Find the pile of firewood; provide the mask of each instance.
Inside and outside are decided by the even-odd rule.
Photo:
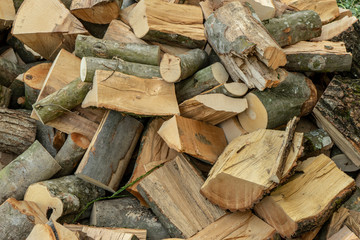
[[[104,239],[249,239],[360,239],[360,177],[356,178],[360,168],[360,78],[360,25],[350,11],[338,8],[336,0],[204,0],[141,0],[137,2],[113,0],[0,0],[0,239],[59,240]]]

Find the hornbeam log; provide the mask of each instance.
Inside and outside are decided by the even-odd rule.
[[[107,40],[111,40],[119,42],[128,43],[135,43],[147,45],[147,43],[139,38],[135,36],[135,35],[131,30],[131,29],[128,25],[123,22],[119,20],[113,20],[110,24],[103,38],[103,39]]]
[[[18,75],[19,75],[25,72],[28,68],[28,67],[16,64],[10,61],[3,58],[0,58],[0,85],[2,85],[6,87],[8,87],[14,82]]]
[[[52,127],[44,124],[37,120],[36,121],[36,140],[38,140],[41,144],[49,153],[52,157],[55,157],[57,153],[58,152],[56,148],[54,147],[53,142],[55,135],[55,129]]]
[[[57,55],[62,48],[71,52],[75,49],[75,39],[78,34],[86,34],[88,33],[78,19],[76,19],[64,5],[59,0],[50,0],[46,1],[38,0],[25,0],[18,11],[13,25],[12,34],[32,49],[48,60],[54,60]],[[44,19],[48,19],[45,22]]]
[[[165,54],[162,59],[160,65],[160,71],[162,78],[166,81],[171,83],[180,81],[187,78],[191,76],[198,70],[205,66],[207,62],[208,55],[204,50],[198,49],[194,49],[185,53],[177,55]]]
[[[18,201],[13,198],[9,198],[4,203],[0,205],[0,213],[2,217],[0,219],[0,239],[25,239],[29,234],[35,225],[47,222],[46,215],[43,215],[36,204],[31,202],[22,201]]]
[[[75,173],[80,178],[102,188],[112,192],[116,191],[124,174],[126,168],[129,162],[143,128],[143,125],[137,120],[133,118],[114,111],[108,111],[105,115],[83,158],[80,163]]]
[[[176,115],[164,123],[158,131],[158,133],[163,139],[169,147],[179,152],[184,152],[192,156],[208,163],[213,164],[225,148],[227,144],[224,133],[222,129],[207,123],[182,117]]]
[[[59,165],[37,140],[28,148],[28,149],[0,171],[0,188],[2,189],[0,193],[0,203],[4,202],[7,198],[12,197],[19,199],[22,199],[24,195],[27,188],[33,183],[51,178],[55,173],[61,169]]]
[[[207,122],[211,124],[215,125],[237,115],[246,110],[248,106],[246,98],[241,99],[233,98],[226,96],[222,94],[217,93],[215,94],[211,94],[199,95],[185,101],[179,105],[180,112],[181,116],[189,118],[196,120]]]
[[[15,8],[13,2],[13,0],[4,0],[0,2],[0,7],[1,11],[0,12],[0,31],[6,30],[10,28],[11,28],[13,22],[15,18]]]
[[[220,85],[219,85],[210,90],[203,93],[204,94],[220,93],[233,98],[237,98],[243,96],[247,93],[248,89],[249,88],[245,85],[247,84],[236,82],[229,82],[231,83],[227,83]]]
[[[159,221],[158,219],[148,208],[141,206],[139,202],[135,198],[131,197],[127,197],[125,198],[95,202],[94,203],[90,219],[90,225],[94,226],[103,227],[115,227],[132,228],[143,229],[147,230],[147,239],[152,240],[161,239],[170,237],[167,231]]]
[[[70,8],[72,14],[81,19],[88,22],[99,24],[106,24],[110,23],[114,19],[115,19],[119,16],[119,12],[122,4],[122,0],[93,0],[89,1],[77,0],[72,0]]]
[[[86,107],[90,106],[101,107],[122,112],[126,112],[144,116],[166,116],[179,114],[179,108],[176,100],[174,84],[165,82],[158,78],[147,79],[121,73],[102,70],[97,70],[94,77],[93,84],[93,88],[88,94],[82,103],[82,107]]]
[[[69,175],[64,177],[40,182],[35,183],[29,186],[24,196],[24,200],[33,202],[37,204],[44,215],[46,215],[49,209],[53,209],[49,219],[55,221],[61,217],[71,214],[78,213],[83,209],[88,202],[105,195],[105,191],[95,186],[80,179],[73,175]]]
[[[341,78],[340,76],[336,76],[330,83],[314,108],[313,113],[317,121],[318,125],[322,126],[323,129],[328,132],[335,143],[341,150],[356,166],[360,166],[360,141],[359,137],[360,127],[360,121],[359,117],[360,109],[359,105],[360,97],[360,79],[353,79]]]
[[[315,42],[310,42],[302,41],[290,46],[283,48],[287,58],[287,63],[285,66],[286,69],[290,71],[305,72],[329,72],[350,71],[352,62],[352,54],[346,51],[345,43],[341,42],[331,42],[327,41]]]
[[[299,165],[295,170],[299,173],[289,180],[289,182],[277,189],[255,206],[254,210],[259,216],[272,226],[284,237],[295,237],[302,233],[316,228],[325,222],[348,195],[350,195],[355,185],[354,180],[338,169],[333,161],[324,155],[319,155],[318,157],[310,158]]]
[[[319,37],[312,39],[312,41],[322,41],[329,40],[339,35],[343,32],[345,31],[358,21],[359,20],[355,17],[350,17],[346,16],[343,18],[324,25],[323,24],[321,34]]]
[[[0,108],[8,108],[9,104],[10,104],[11,94],[11,89],[5,87],[0,85]]]
[[[92,82],[95,74],[95,70],[104,70],[120,72],[124,73],[124,74],[136,76],[142,78],[161,78],[159,67],[157,66],[128,62],[121,59],[114,59],[116,60],[98,58],[92,57],[83,57],[81,61],[81,70],[80,72],[81,80],[85,82]]]
[[[264,21],[264,25],[271,35],[281,47],[294,44],[300,41],[304,41],[321,36],[321,29],[322,25],[320,17],[316,12],[308,10],[290,13],[286,13],[277,18],[273,18],[268,20],[269,21]]]
[[[91,84],[86,82],[82,82],[80,78],[77,78],[62,88],[55,92],[49,95],[33,104],[33,108],[40,121],[44,124],[52,120],[53,120],[74,108],[78,105],[81,104],[91,87]]]
[[[217,62],[213,64],[196,72],[193,76],[187,79],[175,84],[176,93],[177,99],[179,103],[196,96],[203,92],[224,84],[228,80],[229,76],[224,67],[221,63]]]
[[[204,34],[203,17],[202,12],[200,7],[181,4],[168,3],[161,0],[142,0],[131,10],[129,17],[129,23],[135,34],[138,38],[142,38],[143,40],[154,41],[171,45],[189,48],[201,48],[205,46],[206,38]]]
[[[262,91],[263,92],[256,90],[247,94],[246,97],[249,106],[246,111],[238,115],[238,118],[241,125],[246,131],[251,132],[263,128],[274,128],[287,123],[293,116],[303,116],[311,112],[312,108],[315,106],[317,99],[317,92],[315,87],[311,80],[307,78],[302,74],[292,73],[289,72],[287,78],[276,87]]]
[[[158,46],[133,43],[121,43],[116,41],[99,39],[93,37],[91,36],[79,35],[76,39],[75,55],[81,58],[84,57],[97,57],[110,59],[116,57],[118,57],[126,61],[158,66],[160,62],[160,49]]]
[[[144,174],[155,166],[163,162],[171,160],[175,158],[178,153],[172,149],[170,149],[157,132],[165,121],[160,118],[156,118],[151,121],[147,126],[141,139],[139,151],[138,156],[136,160],[134,169],[131,177],[129,183],[133,181]],[[146,205],[145,200],[141,196],[137,189],[139,182],[126,189],[139,200],[142,205]]]
[[[202,196],[199,191],[203,183],[203,179],[199,172],[195,170],[185,157],[178,156],[173,160],[168,162],[163,166],[153,172],[141,181],[138,187],[139,192],[144,198],[172,237],[189,238],[215,221],[225,214],[225,211],[213,205]],[[195,202],[197,204],[183,204]]]

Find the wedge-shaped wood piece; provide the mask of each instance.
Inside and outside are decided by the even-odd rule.
[[[249,211],[241,212],[231,213],[224,216],[207,226],[207,227],[190,238],[188,240],[201,240],[205,239],[210,240],[237,239],[251,240],[255,240],[272,239],[275,233],[275,229],[257,217]]]
[[[204,34],[203,17],[202,12],[200,7],[196,6],[185,5],[170,3],[160,0],[142,0],[131,10],[129,17],[129,23],[136,36],[145,40],[153,41],[188,48],[201,48],[205,46],[206,38]]]
[[[63,226],[55,221],[50,220],[43,224],[40,223],[35,225],[28,237],[27,236],[26,240],[36,240],[40,239],[45,240],[55,240],[53,239],[62,240],[79,240],[75,233],[68,229]]]
[[[215,125],[228,119],[246,110],[248,106],[246,98],[241,99],[233,98],[226,96],[220,93],[212,94],[199,95],[185,101],[179,105],[181,116],[210,123],[211,124]]]
[[[359,240],[359,239],[347,226],[343,226],[345,227],[341,228],[339,232],[338,232],[331,236],[333,237],[327,238],[330,240]]]
[[[287,183],[277,189],[255,206],[255,212],[263,219],[272,226],[284,237],[297,236],[303,232],[308,231],[322,225],[331,215],[341,201],[350,194],[355,185],[354,180],[338,169],[333,161],[324,155],[319,155],[318,157],[310,158],[296,168],[297,174]]]
[[[360,79],[355,79],[341,78],[340,76],[336,76],[330,83],[314,108],[313,112],[318,124],[328,132],[335,143],[355,165],[360,166],[360,141],[359,137],[360,127],[360,119],[359,117],[360,107],[359,103],[360,99]]]
[[[15,18],[15,9],[14,5],[13,0],[4,0],[0,2],[0,31],[10,28]]]
[[[71,52],[75,49],[75,39],[78,34],[86,34],[88,33],[79,20],[75,18],[65,6],[59,0],[50,0],[46,1],[38,0],[25,0],[18,11],[13,25],[12,34],[19,39],[25,44],[45,58],[49,60],[54,60],[59,52],[62,48]]]
[[[203,181],[201,176],[183,156],[179,156],[167,163],[162,167],[156,170],[141,181],[137,188],[154,212],[172,237],[189,238],[215,221],[225,214],[225,211],[213,205],[202,196],[199,191]]]
[[[174,84],[165,82],[160,79],[147,79],[125,74],[119,72],[115,72],[102,70],[97,70],[94,77],[93,84],[93,89],[88,94],[84,100],[82,106],[86,107],[90,106],[101,107],[118,111],[132,113],[137,115],[150,116],[165,116],[179,114],[179,110],[175,94],[175,89]]]
[[[287,63],[285,66],[286,69],[290,71],[305,72],[329,72],[350,71],[352,62],[352,54],[346,51],[345,43],[341,42],[331,42],[327,41],[315,42],[310,42],[302,41],[290,46],[283,48],[287,58]]]
[[[213,203],[221,207],[232,211],[249,209],[273,188],[277,185],[273,180],[274,170],[280,168],[280,163],[278,159],[284,157],[284,163],[281,180],[288,176],[291,170],[295,165],[300,152],[303,135],[300,133],[296,133],[293,140],[290,144],[291,148],[289,154],[282,156],[281,153],[284,148],[284,143],[289,141],[284,137],[285,133],[284,131],[262,129],[255,132],[240,136],[236,138],[228,145],[211,170],[207,179],[201,189],[202,194]]]
[[[322,26],[322,29],[320,37],[314,38],[313,37],[312,41],[322,41],[329,40],[339,35],[346,30],[351,27],[354,23],[358,21],[358,20],[355,16],[351,17],[345,16],[345,17],[339,20],[337,20]]]
[[[174,116],[169,120],[163,123],[163,124],[157,133],[160,135],[170,148],[174,149],[179,152],[184,152],[194,157],[209,163],[213,164],[217,159],[227,145],[226,139],[223,130],[220,128],[207,123],[178,116]]]
[[[133,43],[144,44],[146,45],[147,43],[141,39],[135,36],[136,35],[132,32],[130,27],[122,21],[120,20],[112,20],[110,24],[103,38],[103,39],[116,41],[126,43]],[[135,5],[137,4],[132,4]]]

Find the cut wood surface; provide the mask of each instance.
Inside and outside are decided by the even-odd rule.
[[[330,23],[326,24],[322,26],[321,34],[318,38],[313,38],[312,41],[324,41],[329,40],[339,35],[346,30],[351,27],[354,23],[358,21],[359,20],[355,17],[351,17],[345,16],[345,17],[339,20],[334,21]]]
[[[235,98],[241,97],[245,95],[247,93],[248,89],[247,85],[243,83],[235,82],[230,82],[222,85],[219,85],[210,90],[203,93],[201,94],[206,94],[211,93],[209,94],[216,93],[220,93],[230,97]]]
[[[0,31],[10,28],[15,18],[15,8],[13,2],[13,0],[2,0],[0,4]]]
[[[46,1],[38,0],[25,0],[18,11],[13,25],[12,34],[28,46],[45,58],[49,60],[54,60],[59,52],[62,48],[71,52],[75,49],[75,39],[78,34],[86,34],[88,33],[79,20],[75,18],[65,6],[59,0],[50,0]]]
[[[184,152],[192,156],[208,163],[213,164],[217,159],[227,145],[226,139],[223,130],[220,128],[207,123],[178,116],[175,116],[165,122],[158,131],[159,136],[160,135],[170,148],[174,149],[179,152]]]
[[[160,0],[141,0],[131,11],[129,17],[129,23],[136,36],[145,40],[154,41],[171,45],[189,48],[201,48],[205,46],[206,38],[204,34],[203,17],[201,7],[182,4],[167,3],[167,2]]]
[[[45,240],[79,240],[75,233],[66,228],[62,225],[54,221],[50,220],[44,224],[36,224],[29,235],[26,239],[27,240],[36,240],[40,239]]]
[[[359,238],[346,226],[344,226],[341,230],[330,237],[329,240],[359,240]]]
[[[254,207],[256,213],[269,224],[275,228],[283,237],[297,236],[303,232],[308,231],[322,225],[332,214],[338,204],[342,202],[351,192],[355,185],[355,181],[337,168],[334,162],[329,158],[324,155],[320,155],[317,157],[311,158],[303,162],[295,170],[300,173],[292,178],[284,185],[278,188]]]
[[[314,42],[310,42],[302,41],[290,46],[283,48],[287,58],[287,63],[285,66],[286,69],[290,71],[307,72],[329,72],[350,71],[352,62],[352,54],[346,51],[345,43],[341,42],[332,42],[328,41]]]
[[[89,92],[82,105],[84,107],[92,106],[105,108],[118,111],[131,113],[144,116],[165,116],[179,114],[179,110],[175,94],[175,89],[174,84],[165,82],[160,79],[147,79],[121,73],[102,70],[97,70],[93,82],[93,89]]]
[[[103,38],[103,39],[107,40],[111,40],[119,42],[128,43],[135,43],[142,44],[146,45],[147,43],[141,39],[135,36],[136,35],[132,32],[130,27],[122,21],[118,20],[112,20],[110,24]]]
[[[233,98],[226,96],[220,93],[215,94],[199,95],[185,101],[179,105],[180,112],[181,116],[210,123],[211,124],[215,125],[237,115],[246,110],[248,106],[246,98],[241,99]]]
[[[162,167],[156,170],[141,181],[138,187],[139,191],[154,212],[172,237],[176,237],[189,238],[215,221],[225,214],[225,211],[213,205],[202,196],[199,191],[203,181],[200,175],[185,158],[180,156],[168,162]],[[195,202],[197,204],[190,204]]]
[[[223,129],[224,132],[228,143],[229,143],[234,139],[237,137],[247,133],[241,126],[239,122],[237,117],[232,117],[218,124],[217,126]]]
[[[277,185],[273,180],[274,170],[280,168],[280,163],[277,159],[284,157],[285,163],[283,167],[282,175],[279,180],[286,178],[294,166],[299,155],[303,137],[301,133],[296,134],[293,141],[289,141],[292,147],[288,155],[282,156],[281,153],[285,148],[284,143],[288,142],[289,140],[284,137],[285,133],[284,131],[262,129],[255,132],[237,137],[228,145],[220,156],[211,170],[207,179],[201,189],[202,194],[213,203],[221,207],[232,211],[249,209],[263,197],[268,192]]]

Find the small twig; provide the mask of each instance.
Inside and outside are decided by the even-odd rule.
[[[117,64],[115,68],[113,69],[103,64],[102,65],[109,69],[111,69],[113,72],[105,79],[100,82],[102,82],[107,80],[111,77],[113,76],[116,71],[116,70],[119,66],[120,62],[120,59],[116,57],[112,58],[117,60]]]
[[[41,107],[52,106],[58,107],[62,109],[71,113],[72,113],[72,111],[60,105],[56,104],[52,104],[48,103],[50,104],[41,104],[36,106],[37,108]]]

